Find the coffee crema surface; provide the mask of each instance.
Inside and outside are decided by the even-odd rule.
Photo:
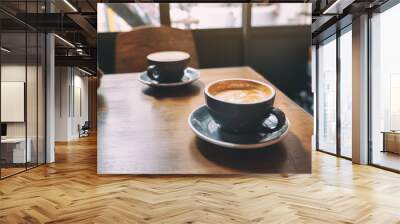
[[[214,96],[218,99],[226,102],[237,103],[241,104],[244,103],[255,103],[260,102],[264,100],[268,97],[263,91],[256,89],[232,89],[230,90],[225,90],[218,93]]]
[[[165,51],[161,52],[156,52],[148,55],[147,58],[152,61],[163,62],[172,62],[185,60],[189,58],[190,56],[188,53],[179,51]]]
[[[272,94],[272,90],[265,86],[259,83],[243,80],[227,80],[214,85],[209,88],[209,92],[217,99],[226,102],[240,104],[248,104],[261,102],[269,98]]]

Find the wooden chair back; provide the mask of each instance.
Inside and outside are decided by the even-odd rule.
[[[144,26],[142,27],[138,27],[129,32],[118,34],[116,42],[116,72],[121,73],[140,72],[146,70],[148,65],[146,57],[148,54],[159,51],[185,51],[191,55],[191,61],[189,65],[190,66],[198,69],[198,58],[193,36],[191,31],[162,26],[163,27],[152,27]]]

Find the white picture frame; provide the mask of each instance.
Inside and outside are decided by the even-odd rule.
[[[25,82],[20,82],[16,81],[14,82],[10,82],[2,81],[1,84],[1,122],[24,122],[25,120],[24,112],[25,104]]]

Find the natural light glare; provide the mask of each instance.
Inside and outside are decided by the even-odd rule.
[[[319,77],[318,78],[318,113],[319,121],[318,138],[318,148],[327,152],[336,153],[336,39],[335,39],[319,47],[318,50],[319,63],[318,70]]]
[[[169,3],[169,13],[171,26],[180,29],[210,29],[233,28],[238,28],[242,27],[243,21],[243,8],[247,5],[244,3]],[[132,30],[133,27],[143,25],[160,26],[160,18],[159,3],[98,3],[98,32],[124,32]],[[251,26],[257,27],[264,26],[286,26],[311,25],[311,3],[251,3]]]
[[[340,37],[340,120],[341,148],[341,155],[351,158],[352,156],[352,30],[347,31],[349,32],[343,33]]]
[[[133,27],[140,25],[160,26],[159,3],[137,3],[133,4],[127,3],[97,3],[97,11],[98,15],[97,20],[97,28],[98,32],[126,32],[132,30]]]
[[[171,26],[176,28],[187,29],[206,29],[221,28],[228,28],[241,27],[242,23],[242,4],[238,3],[170,3],[170,10]]]
[[[400,31],[398,28],[398,23],[400,20],[400,5],[397,5],[379,14],[374,14],[371,20],[371,27],[372,55],[371,94],[371,119],[372,123],[371,127],[373,156],[372,157],[373,163],[388,166],[388,164],[384,164],[387,154],[381,152],[384,148],[383,139],[383,132],[400,131],[400,67],[399,58],[400,46],[399,42],[400,38]]]
[[[300,25],[311,25],[311,3],[272,3],[274,4],[266,3],[252,3],[252,11],[251,26],[277,26]]]

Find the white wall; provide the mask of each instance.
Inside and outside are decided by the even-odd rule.
[[[6,64],[1,66],[1,81],[8,82],[6,81],[11,81],[26,82],[25,78],[26,74],[26,68],[24,63],[24,65],[12,64]],[[7,122],[7,136],[10,137],[25,137],[25,122]],[[27,69],[28,74],[36,73],[36,67],[30,66],[28,66]],[[30,92],[28,91],[27,96],[30,97],[35,97],[36,99],[36,89],[31,89],[31,88],[27,90],[33,90],[35,92]],[[29,121],[34,120],[36,121],[36,116],[35,119],[29,116],[32,115],[28,113],[28,118]],[[34,101],[32,100],[28,100],[27,98],[28,102]],[[6,110],[6,108],[1,108],[2,110]],[[30,105],[33,106],[36,108],[36,105]],[[36,85],[36,82],[32,84]],[[29,125],[30,128],[33,125]]]
[[[81,72],[78,69],[70,67],[56,67],[55,110],[55,141],[70,141],[79,137],[78,129],[78,125],[83,125],[88,119],[88,78]]]
[[[11,64],[9,65],[2,65],[1,68],[1,81],[18,81],[25,82],[25,76],[26,72],[25,70],[26,68],[24,63],[24,65],[20,65],[16,64],[12,65]],[[9,122],[11,123],[7,123],[7,137],[25,137],[25,123],[23,122]],[[1,108],[2,110],[7,108]]]
[[[68,141],[68,118],[69,114],[68,107],[69,109],[68,99],[69,101],[68,90],[70,81],[69,70],[67,67],[56,67],[55,70],[55,141]]]
[[[74,83],[76,87],[80,88],[81,92],[80,103],[82,112],[80,114],[79,111],[76,111],[75,114],[76,119],[74,125],[75,128],[79,123],[82,126],[85,122],[89,120],[88,111],[89,113],[88,106],[89,106],[88,97],[89,93],[88,92],[88,76],[84,76],[84,73],[78,71],[78,76],[75,72],[75,83]],[[73,135],[77,138],[79,137],[78,135],[77,128],[73,129],[77,132]]]
[[[45,124],[44,115],[44,98],[45,100],[44,91],[45,93],[43,80],[44,76],[40,67],[29,65],[26,68],[25,64],[3,64],[1,67],[1,82],[23,82],[26,87],[21,94],[24,94],[26,89],[26,107],[24,102],[22,102],[23,106],[19,108],[13,108],[5,106],[1,108],[2,112],[26,114],[26,121],[24,115],[22,121],[18,122],[5,122],[7,125],[7,138],[25,138],[26,135],[28,139],[28,146],[31,150],[32,162],[44,163],[45,156],[44,155],[45,146],[44,137],[45,132],[44,129]],[[2,95],[2,98],[10,98],[6,95]],[[19,111],[11,111],[13,110],[21,110]],[[35,160],[39,158],[39,162]],[[4,94],[3,89],[2,92]]]

